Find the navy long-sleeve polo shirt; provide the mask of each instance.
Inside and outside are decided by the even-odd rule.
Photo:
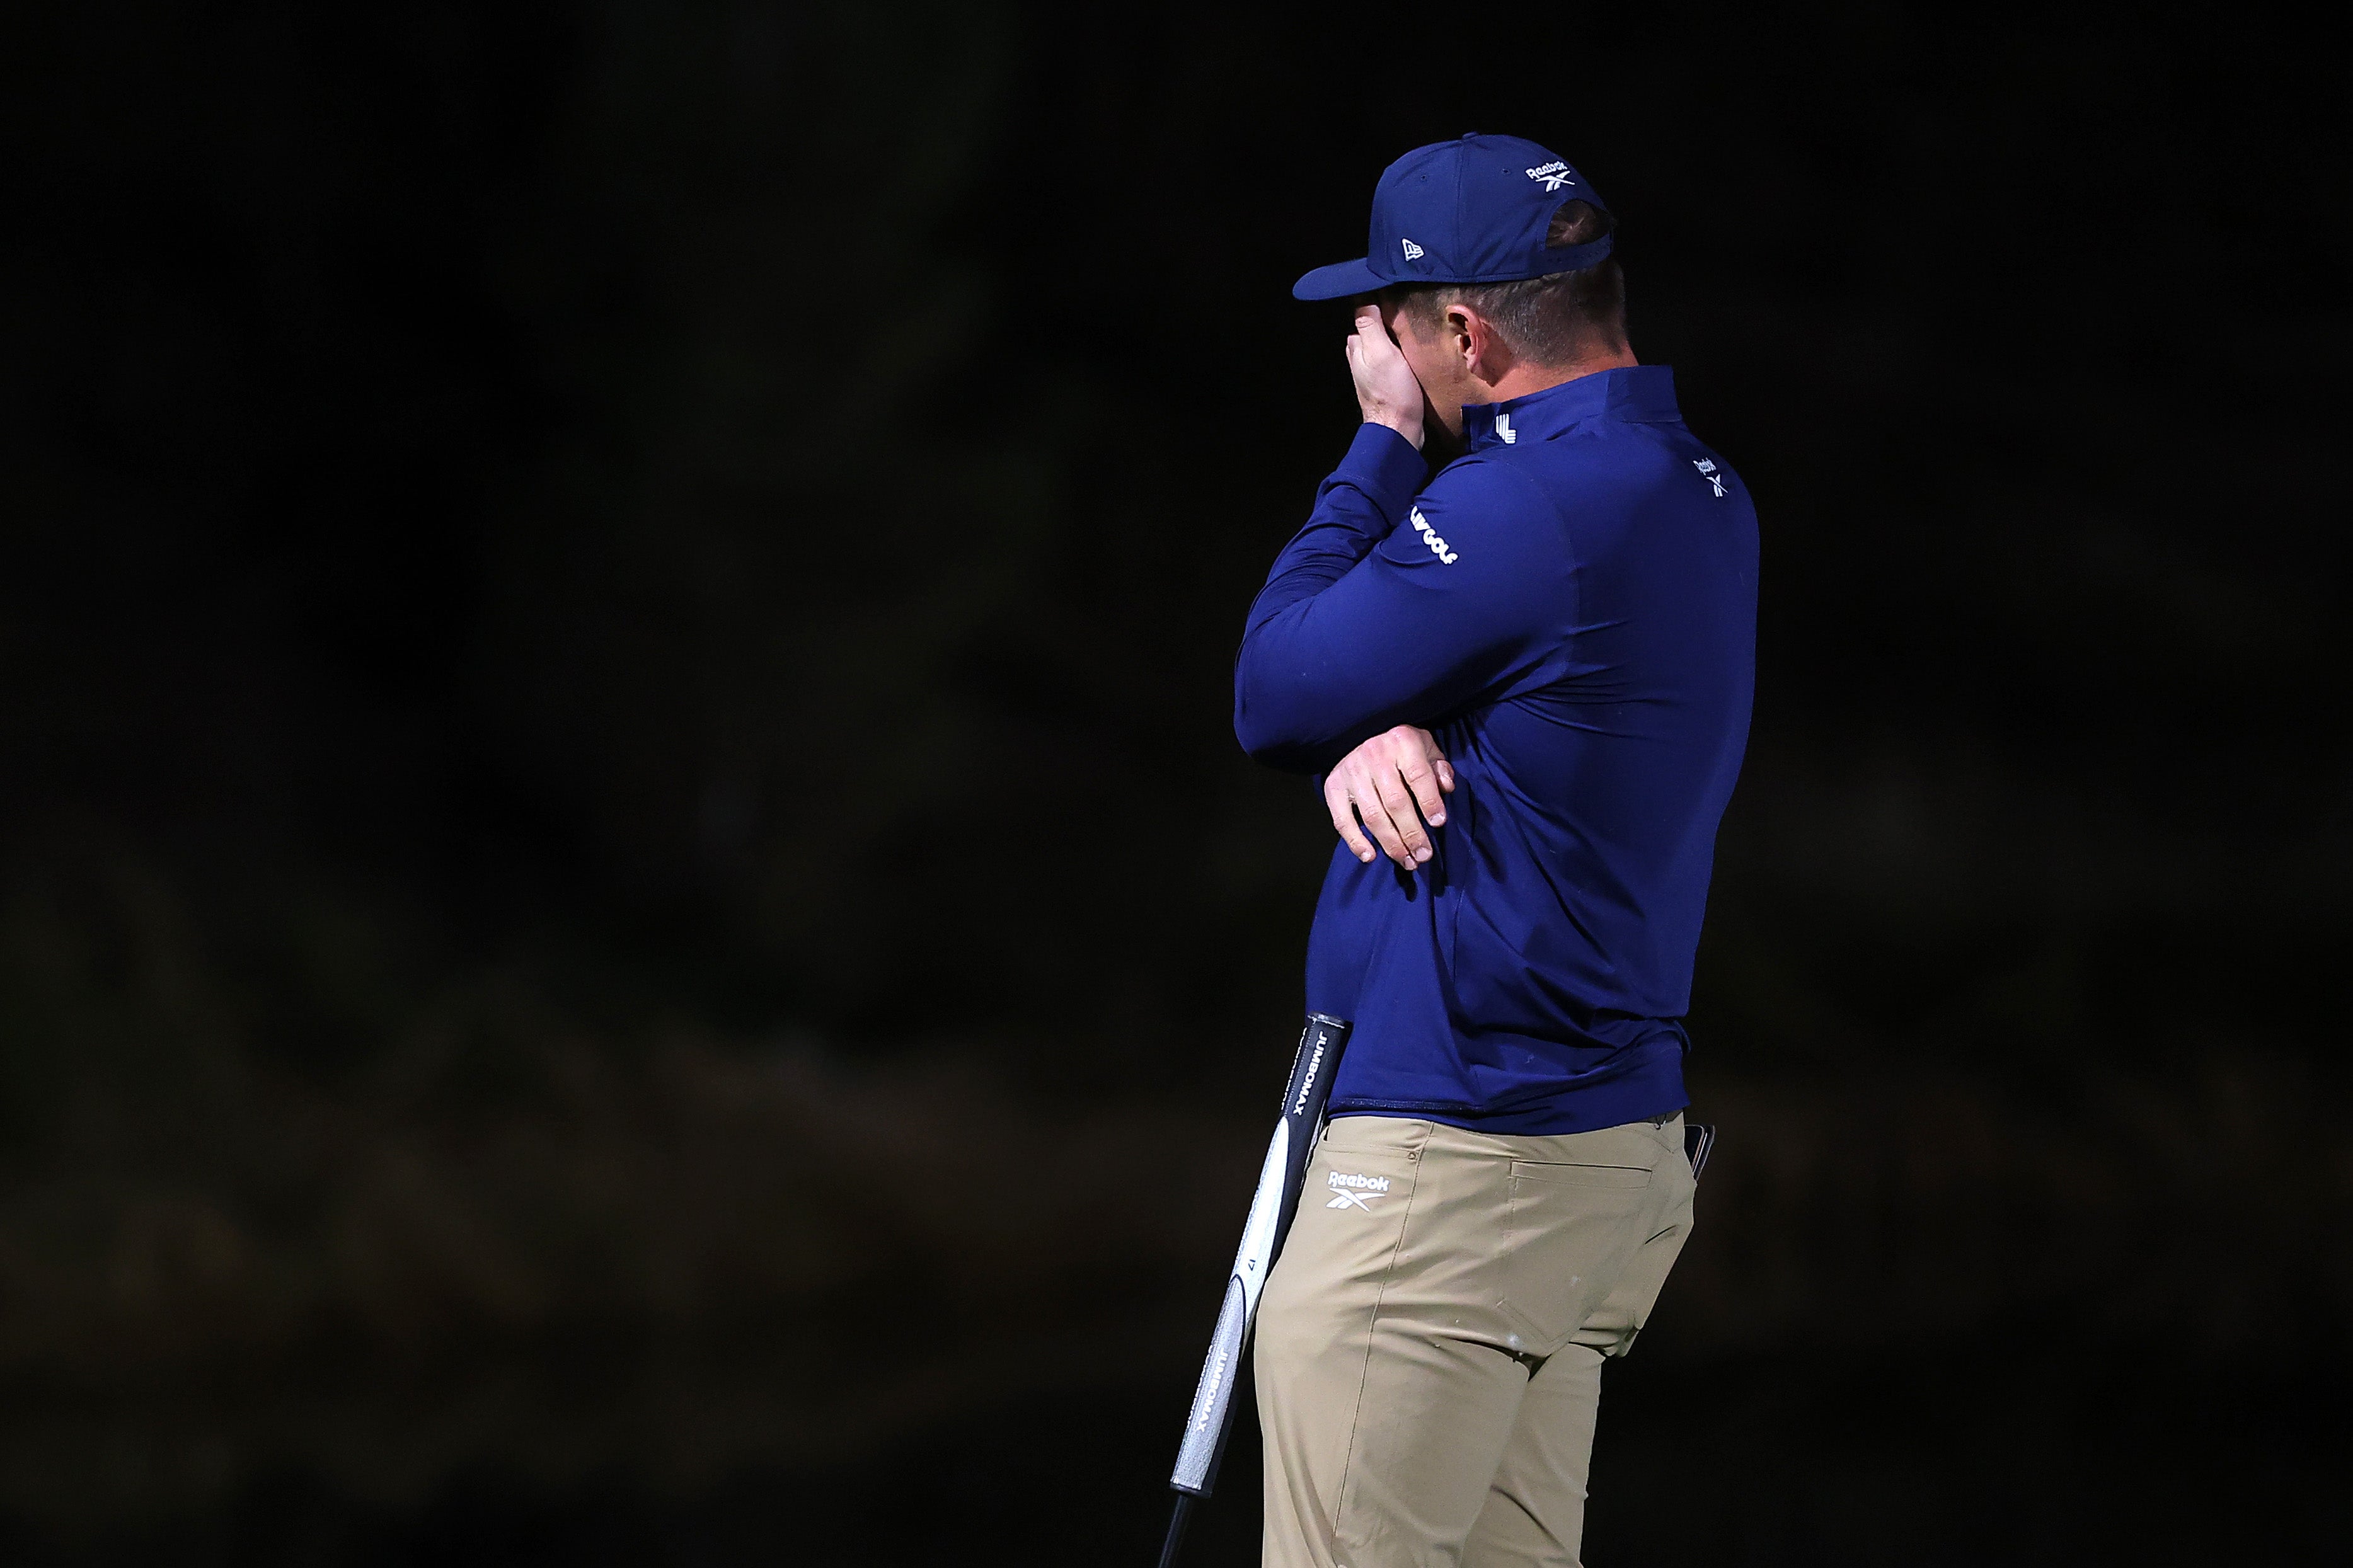
[[[1683,423],[1665,366],[1599,372],[1504,404],[1465,409],[1466,453],[1430,479],[1418,450],[1385,426],[1364,426],[1252,606],[1237,667],[1236,733],[1252,757],[1299,772],[1322,773],[1366,738],[1401,722],[1432,728],[1458,778],[1430,863],[1410,874],[1382,857],[1367,866],[1336,845],[1309,938],[1307,1005],[1356,1025],[1334,1089],[1333,1114],[1409,1114],[1498,1133],[1553,1134],[1620,1124],[1681,1109],[1689,989],[1718,826],[1743,757],[1752,700],[1759,535],[1746,487]]]

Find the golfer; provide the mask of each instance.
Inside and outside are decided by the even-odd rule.
[[[1377,182],[1366,257],[1309,272],[1296,296],[1357,300],[1346,355],[1364,423],[1250,610],[1237,671],[1236,731],[1252,757],[1321,778],[1339,837],[1308,943],[1307,1006],[1355,1023],[1295,1223],[1265,1292],[1256,1340],[1269,1568],[1576,1565],[1603,1362],[1629,1351],[1691,1228],[1694,1176],[1683,1148],[1684,1015],[1717,828],[1741,763],[1751,707],[1758,535],[1746,487],[1683,423],[1668,367],[1639,364],[1629,347],[1611,215],[1577,169],[1529,141],[1475,134],[1408,153]]]

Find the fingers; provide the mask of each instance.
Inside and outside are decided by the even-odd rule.
[[[1373,782],[1378,802],[1391,826],[1386,836],[1367,815],[1367,825],[1374,827],[1375,835],[1398,863],[1409,868],[1428,862],[1433,854],[1430,842],[1416,807],[1414,797],[1395,767],[1375,769]],[[1358,805],[1361,814],[1365,805],[1360,798]]]
[[[1425,442],[1426,395],[1401,349],[1389,334],[1377,306],[1367,304],[1356,308],[1355,328],[1346,342],[1346,357],[1361,410],[1366,421],[1388,426],[1419,449]]]
[[[1390,753],[1394,766],[1421,815],[1432,826],[1442,826],[1446,819],[1443,791],[1451,788],[1451,770],[1430,732],[1413,725],[1398,725],[1376,741]],[[1444,765],[1447,782],[1442,783],[1438,770]]]
[[[1419,815],[1432,827],[1443,826],[1447,819],[1444,795],[1453,788],[1452,770],[1430,731],[1414,725],[1398,725],[1368,743],[1368,748],[1386,753],[1388,763],[1402,782]]]
[[[1433,859],[1434,845],[1424,821],[1432,828],[1446,823],[1445,795],[1455,787],[1454,771],[1429,731],[1402,724],[1363,743],[1335,767],[1324,782],[1324,798],[1334,826],[1360,861],[1369,863],[1377,851],[1409,871]]]
[[[1420,815],[1432,827],[1445,823],[1444,797],[1434,768],[1418,746],[1407,758],[1398,771],[1414,805],[1419,807]]]
[[[1360,748],[1335,769],[1326,784],[1326,802],[1335,826],[1362,862],[1372,859],[1365,842],[1366,836],[1392,860],[1409,870],[1420,863],[1402,825],[1414,820],[1409,798],[1396,783],[1395,771],[1374,762],[1367,748]],[[1379,780],[1385,772],[1390,779],[1395,808],[1384,798]],[[1363,832],[1354,831],[1360,820]],[[1417,822],[1414,836],[1420,837]]]
[[[1424,759],[1436,773],[1440,789],[1451,794],[1455,786],[1455,776],[1451,763],[1443,754],[1432,734],[1429,731],[1417,729],[1412,732],[1419,737]],[[1433,817],[1434,822],[1443,819]]]
[[[1377,850],[1358,826],[1354,808],[1344,784],[1336,773],[1326,778],[1324,794],[1333,824],[1344,841],[1361,862],[1369,863],[1375,857]]]
[[[1379,308],[1373,304],[1364,304],[1356,308],[1354,331],[1350,339],[1354,362],[1366,366],[1384,365],[1393,362],[1401,370],[1404,366],[1404,355],[1384,323]]]

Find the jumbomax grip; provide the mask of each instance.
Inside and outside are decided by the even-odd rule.
[[[1235,1380],[1263,1287],[1287,1234],[1320,1127],[1331,1081],[1351,1026],[1347,1021],[1311,1013],[1301,1037],[1282,1103],[1282,1115],[1270,1145],[1189,1415],[1170,1486],[1195,1499],[1210,1494],[1231,1419]]]

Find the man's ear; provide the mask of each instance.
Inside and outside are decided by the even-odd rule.
[[[1459,303],[1448,309],[1445,322],[1462,369],[1472,376],[1491,384],[1501,380],[1510,368],[1511,354],[1487,321],[1476,311]]]
[[[1462,368],[1475,372],[1482,342],[1483,324],[1474,312],[1458,302],[1445,308],[1442,321],[1449,347]]]

